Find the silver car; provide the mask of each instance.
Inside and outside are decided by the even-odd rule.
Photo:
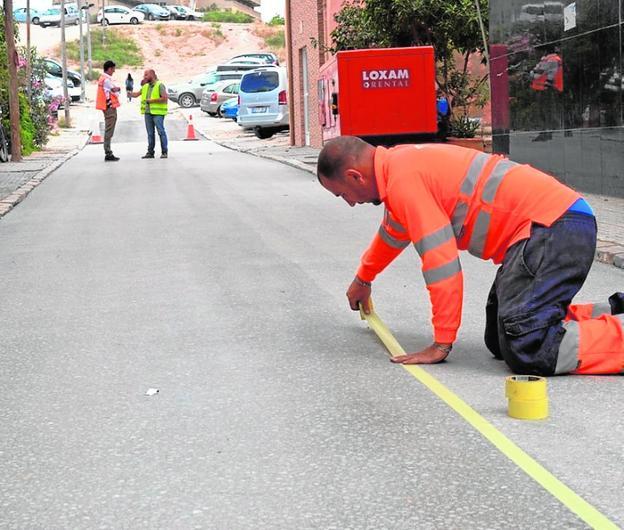
[[[41,13],[39,20],[39,24],[41,27],[56,26],[61,26],[61,11],[60,7],[52,7]],[[79,12],[72,6],[67,6],[65,9],[65,13],[64,22],[66,26],[78,24],[79,18],[78,20]]]
[[[184,108],[189,108],[195,106],[200,102],[203,93],[206,88],[214,86],[218,82],[226,80],[239,80],[245,72],[233,71],[215,71],[213,70],[197,76],[185,83],[169,86],[167,90],[169,99],[177,103]]]
[[[256,135],[260,138],[269,138],[276,132],[288,129],[289,125],[289,110],[287,98],[288,84],[286,69],[281,67],[264,67],[245,74],[241,80],[239,92],[240,103],[238,115],[238,124],[242,127],[248,129],[254,129]]]
[[[200,105],[201,110],[212,116],[217,116],[221,117],[220,108],[225,101],[230,99],[238,94],[240,83],[237,81],[228,80],[230,81],[222,81],[211,87],[204,90],[201,100]]]

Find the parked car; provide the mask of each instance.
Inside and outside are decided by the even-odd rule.
[[[267,62],[262,59],[253,57],[246,57],[240,58],[232,59],[222,64],[227,65],[254,65],[257,67],[266,66]]]
[[[204,90],[200,103],[200,107],[202,111],[207,113],[212,116],[221,116],[221,112],[220,110],[222,103],[233,96],[238,94],[240,83],[239,81],[225,80],[227,81],[222,81]]]
[[[203,74],[197,76],[185,83],[169,86],[167,90],[169,99],[177,103],[184,108],[189,108],[195,106],[201,101],[202,95],[205,89],[213,86],[217,83],[224,80],[240,80],[245,72],[235,71],[218,72],[213,69]]]
[[[223,118],[233,119],[231,120],[237,121],[238,111],[239,106],[238,101],[238,97],[232,98],[225,101],[221,106],[221,114]]]
[[[47,74],[44,79],[45,89],[46,95],[50,98],[64,98],[64,93],[62,83],[62,79]],[[67,82],[68,94],[70,101],[78,101],[81,96],[80,87],[76,88],[72,80],[68,78]]]
[[[267,66],[271,66],[262,60],[257,58],[242,58],[238,59],[232,59],[227,62],[219,64],[216,69],[219,71],[233,71],[237,70],[244,71],[248,71],[253,70],[260,67]]]
[[[279,65],[279,61],[277,56],[273,53],[269,52],[255,52],[238,55],[231,58],[230,61],[238,60],[242,59],[253,58],[262,60],[265,64],[274,65]]]
[[[13,17],[15,22],[22,23],[27,23],[27,8],[18,8],[13,11]],[[30,10],[30,22],[36,25],[39,24],[41,12],[32,8]]]
[[[97,22],[104,25],[115,24],[131,24],[135,25],[143,22],[145,18],[144,12],[134,9],[130,9],[124,6],[116,5],[104,7],[104,14],[101,8],[98,12],[97,17]]]
[[[175,7],[180,11],[181,11],[186,14],[186,20],[192,21],[195,20],[202,20],[203,16],[203,13],[193,10],[186,6],[180,5],[176,6]]]
[[[53,7],[40,14],[39,20],[39,24],[41,27],[56,26],[60,27],[61,23],[61,11],[60,7]],[[65,26],[78,24],[79,18],[78,10],[72,6],[67,6],[65,9]]]
[[[180,6],[170,5],[166,5],[162,7],[164,7],[169,11],[171,19],[180,20],[185,20],[187,19],[187,15],[184,11],[180,9]]]
[[[67,74],[68,81],[72,82],[70,93],[72,100],[76,101],[80,99],[81,93],[81,87],[83,80],[79,73],[68,69]],[[44,67],[47,73],[57,78],[62,78],[62,66],[58,61],[48,58],[44,58]],[[68,82],[68,87],[70,86]]]
[[[168,20],[171,18],[168,10],[158,5],[145,3],[146,4],[140,4],[134,7],[134,9],[144,13],[146,19],[150,21],[157,20]]]
[[[239,101],[238,124],[247,129],[253,129],[258,138],[269,138],[275,133],[289,128],[289,111],[287,98],[288,84],[286,68],[269,66],[245,74],[242,78],[239,90]]]

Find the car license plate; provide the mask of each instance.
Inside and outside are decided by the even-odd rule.
[[[252,113],[264,113],[267,111],[267,107],[252,107]]]

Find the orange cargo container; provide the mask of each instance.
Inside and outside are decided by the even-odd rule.
[[[319,118],[322,128],[324,142],[339,135],[352,135],[362,137],[373,143],[393,143],[403,140],[430,140],[437,132],[437,124],[434,51],[430,46],[404,48],[368,49],[338,52],[333,59],[321,67],[318,83],[319,109]]]

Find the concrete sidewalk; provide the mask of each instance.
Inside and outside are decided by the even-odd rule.
[[[50,174],[79,152],[86,144],[89,138],[87,120],[88,106],[76,104],[71,106],[72,112],[72,119],[75,127],[66,129],[60,129],[55,133],[50,135],[48,143],[41,151],[35,152],[24,158],[22,162],[10,162],[0,165],[0,218],[4,216],[18,204]]]
[[[197,110],[193,112],[181,111],[185,117],[192,113],[196,129],[209,139],[214,141],[225,147],[238,151],[281,162],[315,174],[319,150],[311,147],[294,147],[290,145],[288,132],[280,133],[267,140],[258,139],[252,132],[243,130],[231,120],[211,118]],[[596,215],[598,223],[598,244],[596,254],[596,260],[624,269],[624,198],[620,198],[586,193],[584,195],[590,203]]]

